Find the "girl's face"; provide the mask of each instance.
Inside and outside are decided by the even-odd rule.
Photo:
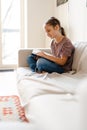
[[[51,38],[52,39],[56,37],[58,33],[59,27],[57,24],[54,28],[52,25],[46,24],[45,26],[45,30],[47,34],[47,36]]]

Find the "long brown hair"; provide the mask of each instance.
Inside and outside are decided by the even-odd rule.
[[[65,31],[63,27],[61,27],[60,21],[56,18],[54,17],[52,17],[49,19],[48,20],[45,24],[48,24],[54,27],[57,25],[60,27],[60,31],[62,35],[66,36]]]

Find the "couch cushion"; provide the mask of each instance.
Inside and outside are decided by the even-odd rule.
[[[52,94],[53,93],[57,94],[64,93],[71,93],[71,94],[75,93],[75,92],[78,87],[79,81],[86,77],[87,77],[87,73],[82,73],[84,72],[80,71],[77,73],[73,74],[69,73],[65,73],[61,75],[62,74],[54,73],[50,74],[46,73],[42,74],[35,73],[31,73],[31,71],[27,68],[18,68],[17,71],[17,75],[18,79],[17,86],[18,90],[21,100],[22,105],[23,105],[27,104],[30,100],[31,99],[37,96],[48,94]]]
[[[79,42],[75,44],[76,49],[75,50],[73,62],[72,69],[78,71],[80,69],[77,70],[80,59],[82,54],[83,54],[84,50],[87,46],[87,42]]]
[[[41,130],[79,130],[79,124],[78,126],[79,120],[79,114],[78,107],[79,107],[77,98],[75,96],[71,95],[61,95],[55,94],[57,95],[52,94],[50,95],[45,95],[39,96],[35,98],[34,98],[29,102],[29,106],[28,104],[25,109],[26,113],[26,116],[30,118],[29,119],[35,122],[41,126],[42,127]]]
[[[77,67],[77,71],[84,71],[82,72],[87,73],[87,47],[86,47],[81,56]]]

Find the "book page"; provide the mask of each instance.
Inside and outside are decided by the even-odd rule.
[[[33,49],[32,54],[38,55],[36,54],[42,51],[39,49]],[[45,54],[51,56],[53,55],[44,51]]]
[[[33,49],[32,54],[36,54],[42,51],[39,49]]]

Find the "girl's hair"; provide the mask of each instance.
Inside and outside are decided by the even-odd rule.
[[[45,24],[48,24],[54,27],[57,25],[60,27],[60,31],[62,35],[66,36],[65,31],[63,27],[61,27],[60,21],[56,18],[54,17],[52,17],[49,19],[48,20]]]

